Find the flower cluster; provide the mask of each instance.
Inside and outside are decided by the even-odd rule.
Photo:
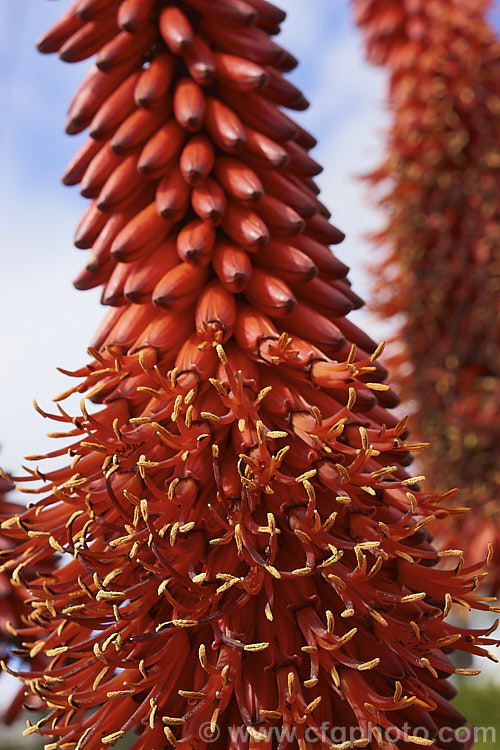
[[[365,36],[367,53],[372,62],[385,65],[389,71],[392,120],[386,159],[370,177],[372,185],[384,187],[381,201],[388,223],[374,239],[384,250],[384,258],[376,268],[376,309],[384,319],[402,315],[403,322],[397,334],[392,371],[405,396],[416,403],[415,429],[434,446],[424,457],[424,468],[439,490],[453,482],[466,491],[460,502],[476,508],[465,520],[460,515],[449,526],[452,544],[463,542],[476,560],[484,553],[487,538],[495,538],[495,574],[491,585],[496,592],[500,587],[498,494],[500,489],[498,446],[500,438],[500,229],[500,155],[498,135],[500,131],[500,44],[486,19],[489,3],[483,0],[464,3],[459,0],[354,0],[355,17]]]
[[[0,632],[2,639],[9,640],[9,623],[20,621],[20,616],[23,606],[23,598],[16,589],[11,586],[9,577],[3,571],[0,575]],[[10,484],[2,477],[0,477],[0,518],[4,521],[17,511],[17,506],[8,500],[7,495],[11,488]],[[8,538],[0,535],[0,550],[5,550],[12,546]],[[0,643],[2,658],[5,658],[6,654],[4,642]]]
[[[0,576],[0,652],[2,660],[9,659],[14,637],[14,633],[12,629],[14,624],[21,624],[21,616],[24,611],[25,592],[12,585],[9,574],[1,571]],[[12,485],[0,476],[0,521],[8,520],[18,509],[16,505],[8,500],[8,495]],[[0,553],[12,548],[12,542],[0,533]],[[11,718],[7,714],[7,721]]]
[[[64,447],[33,461],[69,454],[68,466],[52,470],[36,467],[16,481],[35,501],[1,526],[17,547],[3,556],[2,568],[29,591],[31,614],[19,632],[26,658],[44,653],[50,665],[17,675],[46,705],[49,713],[26,731],[44,736],[47,750],[100,750],[135,732],[134,749],[227,747],[229,736],[246,736],[240,747],[260,747],[275,726],[293,747],[346,748],[325,734],[323,726],[359,729],[358,747],[380,748],[387,730],[397,732],[399,749],[415,744],[458,749],[469,743],[442,744],[440,728],[461,726],[465,720],[451,705],[450,675],[475,671],[456,668],[446,654],[454,650],[486,655],[492,629],[474,632],[445,622],[452,606],[489,610],[477,590],[484,575],[480,565],[466,565],[460,549],[435,550],[426,527],[438,514],[446,515],[447,496],[422,492],[405,468],[421,445],[408,443],[406,423],[386,410],[397,403],[378,359],[382,349],[345,317],[361,303],[346,279],[347,268],[328,249],[343,236],[329,221],[313,178],[321,169],[308,153],[316,141],[280,109],[304,109],[306,100],[283,76],[297,61],[272,39],[285,15],[264,0],[78,0],[40,43],[40,49],[72,62],[97,54],[96,62],[70,106],[68,133],[91,130],[64,177],[92,200],[77,231],[76,244],[93,252],[77,287],[103,286],[103,302],[112,307],[90,349],[90,363],[72,375],[76,384],[57,398],[57,411],[40,414],[55,421]],[[61,403],[69,393],[82,394],[80,413],[72,417]],[[50,576],[37,574],[44,560],[55,554],[59,564]],[[435,741],[411,733],[422,726]]]
[[[0,657],[4,663],[8,664],[12,659],[20,654],[19,648],[20,644],[16,628],[22,627],[27,622],[26,618],[30,611],[26,603],[28,594],[24,588],[9,578],[11,577],[4,570],[0,574]],[[10,518],[16,515],[21,506],[8,498],[13,486],[4,477],[0,475],[0,522],[8,527]],[[8,725],[17,717],[25,699],[25,688],[21,687],[8,704],[1,717],[2,722]],[[0,554],[5,555],[12,554],[12,539],[0,532]],[[46,665],[48,660],[41,655],[37,655],[30,662],[32,669],[41,669]],[[27,701],[27,706],[39,710],[41,704],[37,697],[30,696]],[[52,573],[53,561],[50,556],[40,570],[46,574]]]

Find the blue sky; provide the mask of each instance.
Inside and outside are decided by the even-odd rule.
[[[86,262],[87,252],[73,248],[72,236],[86,202],[75,189],[62,187],[59,178],[80,140],[63,134],[67,106],[88,64],[66,65],[54,56],[42,56],[35,51],[35,41],[59,16],[68,3],[42,0],[0,0],[0,84],[3,102],[0,129],[0,223],[3,249],[2,273],[0,279],[0,323],[4,354],[0,394],[0,464],[13,470],[20,465],[24,454],[56,448],[55,441],[47,441],[44,433],[53,427],[35,413],[30,403],[34,397],[46,408],[54,395],[68,387],[68,380],[55,371],[57,366],[75,369],[87,360],[85,348],[104,312],[96,292],[75,292],[70,283]],[[355,268],[352,275],[356,290],[366,293],[366,282],[360,270],[372,252],[360,235],[376,223],[376,214],[368,209],[365,189],[352,178],[375,163],[385,120],[383,109],[384,74],[364,63],[360,40],[350,21],[348,0],[315,0],[305,6],[303,0],[290,0],[281,4],[289,13],[280,42],[298,57],[301,64],[293,76],[312,104],[310,110],[296,117],[320,140],[314,157],[326,167],[320,178],[324,201],[330,207],[339,226],[349,235],[339,252],[343,260]]]

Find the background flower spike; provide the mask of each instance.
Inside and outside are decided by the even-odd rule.
[[[472,561],[486,557],[490,540],[494,546],[489,582],[491,593],[500,593],[499,472],[498,447],[500,436],[500,368],[499,199],[500,181],[498,139],[500,128],[500,46],[495,29],[489,22],[490,3],[480,0],[463,6],[458,0],[446,0],[437,7],[433,3],[387,2],[353,0],[354,15],[364,35],[367,55],[373,63],[384,65],[388,71],[392,115],[386,154],[379,167],[366,177],[372,186],[382,187],[381,206],[388,220],[373,239],[381,254],[375,269],[375,310],[384,320],[395,319],[397,328],[389,353],[393,378],[406,399],[415,403],[415,429],[419,439],[431,442],[433,448],[422,456],[422,465],[428,477],[436,477],[434,487],[444,492],[451,482],[462,490],[450,504],[451,517],[446,525],[433,528],[447,548],[463,547]],[[464,517],[463,505],[473,509]]]

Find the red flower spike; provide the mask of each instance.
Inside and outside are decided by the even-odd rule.
[[[312,178],[321,169],[307,154],[316,141],[281,112],[280,105],[302,109],[304,100],[281,76],[297,61],[271,39],[284,15],[264,0],[183,0],[174,6],[142,0],[108,1],[92,22],[80,17],[78,4],[40,44],[45,51],[107,49],[96,90],[80,90],[73,128],[98,120],[104,148],[132,149],[108,174],[91,166],[101,153],[86,145],[66,173],[75,184],[90,168],[98,201],[80,232],[94,254],[78,285],[104,285],[104,301],[116,305],[98,330],[87,367],[71,374],[76,385],[59,395],[53,419],[64,446],[50,455],[70,454],[71,464],[55,471],[34,469],[17,481],[37,501],[4,526],[17,551],[3,554],[2,568],[28,589],[32,610],[19,634],[26,654],[34,649],[49,658],[51,667],[17,674],[45,703],[50,713],[26,731],[44,736],[47,750],[102,750],[130,733],[134,750],[273,746],[307,748],[315,738],[320,748],[341,747],[329,734],[341,726],[360,746],[395,748],[382,734],[389,728],[402,748],[415,743],[459,750],[464,742],[442,743],[439,728],[461,726],[464,720],[448,702],[454,693],[446,677],[460,671],[444,655],[452,649],[485,655],[491,631],[471,631],[445,622],[452,605],[487,610],[477,590],[483,575],[480,565],[466,566],[460,551],[437,552],[424,526],[441,511],[442,496],[421,492],[404,468],[420,445],[406,443],[406,419],[399,422],[383,406],[395,404],[378,359],[382,349],[343,316],[360,302],[346,279],[347,268],[327,248],[344,236],[330,224]],[[81,414],[73,418],[60,404],[70,393],[82,394]],[[149,137],[145,145],[128,136],[137,120]],[[55,554],[60,562],[50,576],[42,574],[42,562]],[[112,109],[108,101],[123,84],[128,95]],[[430,728],[427,742],[412,733],[421,726]],[[150,39],[140,58],[135,57],[147,30]],[[70,40],[84,28],[86,45]],[[117,66],[110,64],[109,50],[119,50]],[[89,414],[84,398],[100,406]]]
[[[500,125],[500,44],[486,18],[489,4],[486,0],[433,2],[354,0],[355,16],[364,33],[368,57],[373,62],[386,65],[390,78],[390,97],[393,116],[386,159],[368,180],[386,191],[380,203],[387,216],[386,227],[373,239],[385,252],[376,270],[376,309],[384,321],[394,316],[404,321],[397,334],[391,362],[393,375],[405,397],[417,403],[415,422],[417,433],[434,447],[423,456],[423,467],[440,491],[452,482],[465,491],[451,506],[452,516],[444,529],[435,527],[448,547],[463,547],[473,561],[486,555],[489,539],[494,539],[494,560],[489,585],[493,593],[500,592],[500,540],[498,529],[500,386],[499,324],[500,290],[498,280],[500,206],[497,198],[500,188],[498,149]],[[474,508],[464,519],[462,505]]]

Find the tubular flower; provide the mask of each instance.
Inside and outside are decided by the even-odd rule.
[[[419,492],[417,479],[405,473],[413,445],[406,443],[406,420],[397,421],[386,409],[398,401],[385,383],[379,348],[344,316],[360,303],[346,279],[347,268],[327,249],[343,235],[330,224],[313,179],[320,169],[307,153],[315,140],[279,109],[305,107],[303,96],[281,75],[294,67],[295,59],[271,39],[285,15],[263,0],[186,0],[175,5],[147,0],[79,0],[41,41],[40,48],[73,62],[97,53],[96,63],[70,106],[68,132],[91,131],[66,173],[65,183],[78,184],[91,203],[77,231],[76,245],[93,249],[90,261],[76,283],[79,288],[103,285],[103,303],[112,306],[90,349],[91,362],[73,375],[77,383],[57,399],[57,413],[40,412],[56,422],[65,446],[50,456],[71,455],[71,465],[51,471],[36,468],[17,480],[37,501],[3,526],[16,545],[16,553],[4,555],[3,568],[28,589],[33,611],[20,633],[27,654],[43,653],[51,660],[48,669],[17,674],[46,704],[50,713],[26,731],[44,736],[47,750],[99,750],[136,731],[133,749],[259,747],[349,747],[349,739],[337,742],[338,731],[354,734],[358,747],[406,748],[414,743],[459,749],[469,744],[437,734],[442,727],[459,728],[465,720],[451,705],[450,674],[475,671],[455,668],[446,655],[451,649],[485,655],[492,630],[472,631],[445,622],[452,605],[485,610],[490,605],[477,594],[482,565],[465,566],[461,550],[436,551],[425,527],[438,514],[446,515],[447,496]],[[82,394],[81,414],[73,417],[59,403],[70,393]],[[60,564],[50,577],[29,573],[55,552]],[[418,726],[430,739],[413,734]]]
[[[500,567],[498,525],[500,410],[500,237],[499,226],[500,154],[497,137],[500,131],[500,45],[486,19],[489,3],[479,0],[466,3],[455,0],[434,2],[354,0],[355,16],[365,36],[368,56],[372,62],[387,66],[390,79],[390,95],[393,118],[385,161],[370,177],[371,183],[385,188],[381,204],[387,216],[387,224],[374,240],[384,248],[385,256],[376,269],[376,308],[384,319],[399,315],[403,322],[395,341],[404,342],[393,358],[395,381],[417,405],[415,424],[419,435],[429,439],[434,449],[424,457],[424,468],[439,490],[451,480],[467,492],[466,500],[474,512],[449,524],[451,546],[464,543],[477,560],[484,551],[487,538],[495,537],[494,591],[500,589]]]

